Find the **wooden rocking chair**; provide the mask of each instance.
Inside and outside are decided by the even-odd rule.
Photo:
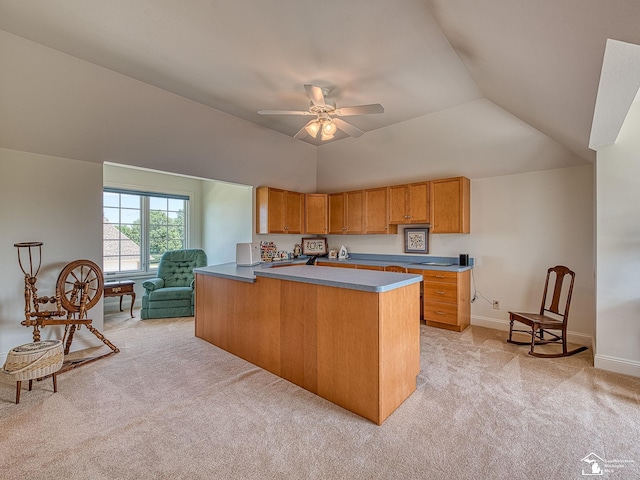
[[[559,265],[548,269],[546,278],[541,307],[539,313],[509,312],[510,318],[510,328],[507,342],[520,345],[530,345],[530,355],[538,357],[556,358],[572,355],[587,350],[586,346],[582,346],[574,350],[568,351],[567,346],[567,324],[572,293],[575,277],[575,273],[566,267]],[[543,353],[535,352],[536,345],[550,344],[552,343],[562,344],[562,353]],[[570,276],[569,289],[564,304],[564,312],[560,313],[561,296],[565,278],[568,274]],[[513,341],[512,336],[514,332],[525,333],[531,336],[530,342]],[[547,295],[551,289],[549,282],[552,271],[555,275],[555,281],[549,307],[547,307]],[[514,329],[515,320],[528,326],[527,330]],[[545,334],[550,336],[545,339]]]

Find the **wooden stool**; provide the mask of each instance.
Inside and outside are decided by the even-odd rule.
[[[53,379],[54,394],[57,390],[57,373],[63,365],[64,356],[62,342],[59,340],[49,340],[25,344],[14,348],[10,350],[3,368],[4,373],[14,376],[17,383],[15,404],[18,404],[20,399],[21,383],[24,380],[29,380],[29,391],[31,391],[33,379],[38,379],[51,375]]]

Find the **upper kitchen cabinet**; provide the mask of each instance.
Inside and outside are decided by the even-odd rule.
[[[364,191],[360,190],[350,192],[329,194],[329,234],[362,234],[364,231]]]
[[[388,218],[388,187],[366,189],[364,192],[364,234],[380,234],[397,233],[397,225],[389,225]]]
[[[305,194],[305,226],[304,233],[311,234],[327,234],[328,230],[328,194]]]
[[[446,179],[432,180],[430,189],[431,191],[430,199],[431,217],[431,233],[470,233],[470,180],[465,177],[455,177]]]
[[[303,230],[304,206],[304,195],[300,193],[269,187],[258,187],[256,190],[256,233],[261,234],[301,234]]]
[[[398,185],[389,187],[389,223],[394,224],[424,224],[429,223],[430,210],[429,205],[430,181],[402,185]]]

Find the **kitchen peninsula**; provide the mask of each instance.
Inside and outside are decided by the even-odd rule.
[[[420,287],[422,275],[301,265],[275,268],[259,265],[252,267],[237,267],[234,263],[196,269],[195,335],[219,347],[380,425],[416,389],[416,378],[420,370]]]

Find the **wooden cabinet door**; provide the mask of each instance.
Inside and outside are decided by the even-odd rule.
[[[365,198],[364,201],[365,219],[364,234],[378,234],[397,233],[397,226],[394,225],[389,228],[388,219],[388,209],[387,207],[388,187],[382,187],[380,188],[368,189],[364,191]]]
[[[285,233],[286,196],[284,190],[267,187],[258,187],[256,191],[256,233],[260,234],[277,233]]]
[[[261,234],[283,234],[288,233],[301,234],[303,225],[303,214],[304,196],[303,194],[270,187],[258,187],[256,191],[256,233]]]
[[[305,194],[305,228],[304,232],[310,234],[326,234],[328,230],[328,195],[324,194]]]
[[[397,185],[395,186],[388,187],[389,193],[389,204],[388,208],[389,214],[389,224],[405,224],[408,220],[408,190],[407,185]]]
[[[421,183],[409,184],[407,187],[408,191],[409,215],[409,223],[414,224],[420,224],[429,223],[430,212],[429,209],[429,182],[419,182]]]
[[[284,229],[284,233],[295,234],[301,234],[303,230],[304,195],[298,192],[286,191],[285,194],[285,206]]]
[[[329,234],[359,234],[363,233],[364,227],[364,207],[363,203],[364,195],[363,191],[352,191],[343,193],[329,194]]]
[[[455,177],[457,178],[444,179],[431,181],[430,207],[431,211],[431,233],[470,233],[470,182],[468,178],[464,177]]]
[[[328,198],[329,208],[329,234],[345,234],[345,193],[337,193],[335,194],[329,194]]]
[[[362,234],[364,231],[364,191],[345,192],[345,206],[346,204],[345,213],[345,233],[352,234]]]
[[[429,186],[430,182],[421,182],[413,184],[399,185],[389,187],[389,224],[424,224],[429,223],[430,214],[429,203]]]

